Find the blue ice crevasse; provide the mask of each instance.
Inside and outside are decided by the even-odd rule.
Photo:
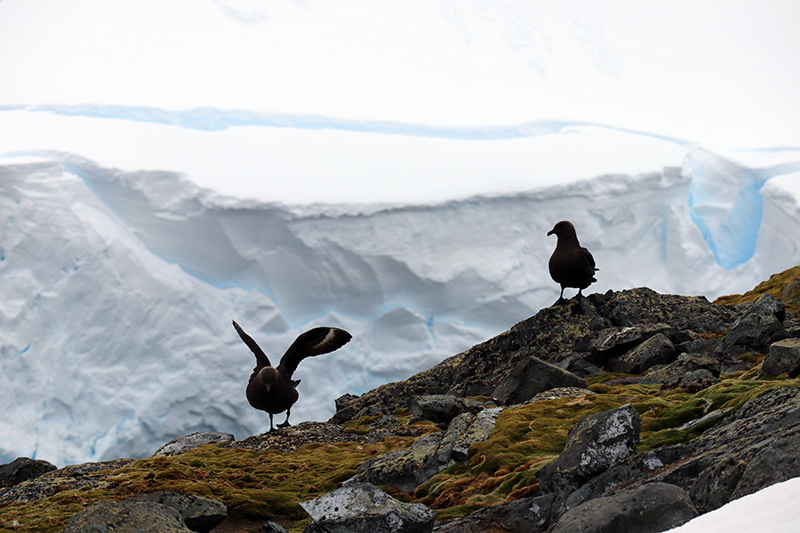
[[[763,201],[760,191],[767,178],[757,170],[746,167],[707,150],[696,148],[687,154],[684,164],[684,171],[689,173],[692,178],[688,202],[690,217],[699,229],[719,265],[726,269],[731,269],[751,259],[754,255],[763,216]]]

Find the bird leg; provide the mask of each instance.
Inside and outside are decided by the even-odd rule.
[[[556,302],[556,304],[560,304],[564,303],[563,292],[565,287],[563,286],[561,287],[561,291],[559,297],[559,298]]]
[[[270,427],[269,431],[272,432],[274,431],[273,422],[273,415],[272,413],[268,413],[270,422]]]
[[[287,409],[287,415],[286,420],[282,423],[277,426],[280,428],[290,427],[292,425],[289,423],[290,409]]]

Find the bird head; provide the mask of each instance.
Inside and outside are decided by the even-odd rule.
[[[571,222],[565,220],[557,223],[547,234],[549,236],[554,234],[558,237],[565,237],[572,236],[577,238],[574,226]]]
[[[265,387],[269,391],[278,379],[278,371],[273,367],[270,366],[262,368],[259,372],[258,377]]]

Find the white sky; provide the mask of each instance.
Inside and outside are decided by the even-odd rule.
[[[299,0],[292,2],[229,0],[107,2],[103,0],[0,0],[0,105],[78,104],[138,106],[175,110],[203,107],[349,120],[396,121],[412,125],[509,126],[546,119],[593,123],[693,141],[714,149],[800,146],[800,31],[800,2],[772,0],[637,1],[489,2],[482,0],[424,0],[399,2]],[[586,141],[583,130],[531,140],[476,141],[417,138],[401,135],[247,127],[212,134],[118,120],[57,117],[0,111],[0,145],[6,151],[41,149],[71,150],[109,165],[183,171],[200,184],[229,194],[287,201],[413,201],[522,189],[614,171],[658,170],[665,164],[680,164],[680,151],[669,143],[591,131]]]

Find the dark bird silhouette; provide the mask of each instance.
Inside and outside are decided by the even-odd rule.
[[[547,233],[548,237],[554,233],[557,237],[557,245],[549,261],[549,271],[552,279],[561,285],[561,292],[559,298],[559,302],[563,300],[563,292],[566,287],[578,288],[578,295],[582,295],[581,291],[592,283],[597,281],[594,276],[594,272],[598,270],[595,266],[595,261],[592,255],[585,247],[581,247],[577,237],[575,229],[572,223],[568,221],[560,221]]]
[[[290,410],[298,398],[297,386],[301,380],[292,380],[292,376],[299,363],[305,358],[335,351],[351,340],[351,334],[342,329],[327,327],[314,328],[298,336],[282,357],[277,367],[272,367],[267,356],[254,340],[233,320],[233,325],[241,338],[256,357],[256,365],[250,377],[246,390],[246,396],[252,407],[268,412],[270,421],[270,431],[273,431],[273,415],[286,411],[287,415],[285,422],[277,427],[289,427]]]

